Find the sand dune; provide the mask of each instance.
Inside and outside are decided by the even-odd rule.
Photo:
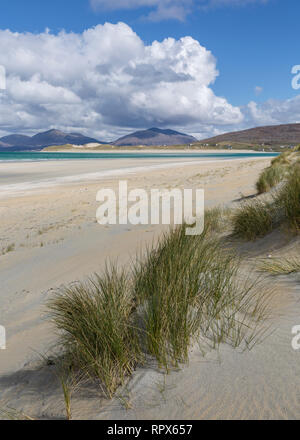
[[[42,191],[0,199],[1,222],[0,226],[1,248],[6,249],[12,244],[12,249],[1,256],[0,324],[7,328],[7,350],[0,352],[0,409],[9,406],[34,418],[64,418],[64,408],[61,387],[51,365],[41,367],[40,354],[46,354],[56,339],[45,313],[45,303],[53,288],[88,276],[102,268],[106,258],[117,258],[121,264],[127,264],[135,253],[158,236],[162,227],[119,227],[102,228],[95,222],[96,192],[103,186],[115,188],[119,182],[111,177],[104,181],[84,182],[48,188]],[[270,321],[270,336],[250,351],[242,353],[223,345],[219,352],[210,351],[204,358],[196,346],[193,350],[189,365],[166,376],[153,365],[137,370],[133,377],[111,402],[105,401],[95,389],[86,387],[73,397],[73,418],[100,419],[266,419],[296,419],[300,417],[299,354],[291,348],[291,327],[300,323],[299,280],[295,277],[281,277],[277,287],[278,295],[274,296],[273,315]],[[176,174],[171,168],[143,171],[128,175],[129,188],[203,187],[206,192],[206,206],[230,205],[243,196],[254,194],[254,183],[261,170],[269,163],[268,159],[194,164],[176,167]],[[284,234],[265,238],[254,245],[242,245],[239,251],[247,254],[250,264],[254,264],[258,256],[299,250],[299,242],[289,242]]]

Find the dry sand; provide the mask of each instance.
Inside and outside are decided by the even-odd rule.
[[[116,188],[120,177],[127,179],[129,188],[205,188],[206,206],[229,205],[255,192],[254,184],[260,171],[270,163],[268,159],[248,160],[179,165],[175,168],[147,169],[132,171],[124,170],[124,174],[117,177],[110,176],[78,182],[74,181],[38,190],[31,187],[29,192],[11,194],[7,198],[3,193],[0,202],[1,223],[0,228],[0,278],[0,324],[5,326],[7,331],[7,350],[0,351],[0,409],[8,406],[35,418],[63,418],[64,414],[62,390],[51,366],[40,367],[40,359],[55,342],[55,335],[45,316],[45,302],[55,287],[89,276],[102,268],[107,258],[117,259],[122,264],[127,264],[135,253],[156,238],[162,228],[150,226],[117,226],[105,228],[96,224],[95,213],[98,205],[95,199],[97,192],[102,186]],[[223,345],[218,352],[213,351],[203,357],[197,348],[193,350],[189,365],[166,376],[153,366],[137,370],[133,377],[111,402],[101,399],[97,390],[86,388],[73,397],[73,418],[138,419],[264,419],[285,418],[296,419],[300,417],[299,353],[291,348],[291,327],[300,323],[299,282],[295,277],[281,277],[277,291],[281,294],[274,299],[274,316],[270,322],[272,334],[252,351],[243,353]],[[36,178],[56,179],[67,174],[71,176],[87,172],[77,163],[69,163],[68,173],[58,162],[46,162],[41,169],[41,163],[15,169],[15,182],[22,184],[32,178],[32,171],[36,172]],[[243,245],[240,252],[246,252],[251,261],[271,253],[289,252],[291,247],[299,251],[299,243],[290,241],[284,236],[273,235],[253,245]],[[97,166],[89,160],[89,172],[95,172]],[[10,174],[4,184],[12,184]]]

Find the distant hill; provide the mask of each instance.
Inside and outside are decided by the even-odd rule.
[[[0,145],[6,146],[15,145],[23,145],[25,146],[30,145],[31,137],[23,135],[19,135],[17,134],[15,135],[6,136],[1,138],[0,139]]]
[[[31,137],[18,134],[11,135],[0,138],[0,151],[40,150],[45,147],[65,144],[82,145],[92,143],[105,143],[89,137],[83,135],[79,133],[65,133],[58,130],[53,129],[48,131],[37,134]]]
[[[146,130],[137,131],[110,143],[111,145],[120,146],[137,146],[141,145],[148,146],[167,146],[206,143],[214,145],[217,144],[231,143],[240,144],[241,148],[248,145],[291,145],[300,144],[300,123],[292,124],[265,126],[239,131],[227,133],[199,141],[192,136],[172,130],[168,129],[151,128]],[[67,133],[53,129],[45,132],[38,133],[32,137],[20,134],[16,134],[5,136],[0,139],[0,151],[24,151],[41,150],[46,147],[66,145],[68,144],[73,145],[102,144],[108,145],[109,143],[85,136],[80,133]]]
[[[119,146],[135,146],[140,145],[151,146],[174,145],[182,145],[197,142],[197,139],[192,136],[172,130],[166,129],[151,128],[149,129],[135,132],[126,136],[122,137],[113,143],[114,145]]]
[[[265,126],[219,135],[208,139],[201,140],[201,143],[208,143],[213,144],[225,142],[231,142],[255,144],[266,144],[277,145],[296,144],[300,144],[300,124],[287,124],[283,125]]]

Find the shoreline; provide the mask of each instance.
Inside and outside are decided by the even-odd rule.
[[[280,152],[274,151],[237,150],[211,149],[204,150],[204,149],[193,150],[189,149],[167,150],[160,149],[138,150],[125,150],[94,150],[90,151],[86,150],[69,150],[47,151],[43,150],[39,151],[20,151],[8,152],[0,151],[0,163],[20,163],[52,161],[72,161],[70,157],[73,155],[81,155],[80,159],[72,159],[75,160],[98,160],[105,158],[105,156],[115,156],[119,155],[119,159],[125,159],[120,155],[132,155],[133,160],[139,157],[142,159],[150,159],[162,157],[167,158],[171,155],[170,159],[192,156],[195,158],[208,157],[215,155],[231,156],[236,154],[248,156],[254,155],[257,157],[267,157],[280,154]],[[1,160],[1,153],[13,155],[23,154],[42,155],[55,156],[53,158],[44,158],[34,159],[30,158],[14,159],[13,158],[9,159]],[[59,158],[54,155],[67,154],[71,156],[67,158]],[[101,157],[92,157],[97,155]],[[175,158],[171,156],[175,154]]]
[[[79,159],[75,161],[69,160],[63,161],[63,166],[61,161],[57,161],[61,169],[60,176],[58,173],[55,160],[50,162],[46,161],[40,163],[36,161],[28,162],[18,162],[0,163],[0,172],[12,173],[14,179],[17,169],[23,181],[15,183],[9,181],[9,176],[5,178],[9,182],[0,184],[0,199],[8,197],[12,197],[33,192],[41,192],[52,188],[80,184],[87,184],[112,178],[122,177],[124,178],[133,175],[146,172],[147,173],[158,170],[166,170],[180,167],[195,166],[203,166],[215,164],[223,164],[237,162],[262,160],[264,159],[269,160],[265,156],[261,157],[256,157],[236,158],[216,158],[212,160],[204,158],[200,160],[190,159],[192,160],[182,162],[180,158],[172,158],[168,159],[164,158],[165,163],[158,162],[158,159],[143,159],[144,164],[140,166],[137,159],[134,166],[128,166],[130,161],[126,159],[113,160],[109,163],[100,164],[104,168],[100,171],[95,171],[98,167],[97,159],[90,159],[88,163],[84,160]],[[38,166],[38,177],[34,180],[28,180],[23,177],[26,173],[30,175],[34,178]],[[92,165],[94,169],[93,172],[88,172]],[[122,166],[126,160],[125,167]],[[117,164],[117,168],[112,167]],[[68,175],[64,174],[71,173]]]

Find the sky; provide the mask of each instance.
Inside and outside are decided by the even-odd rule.
[[[53,128],[71,132],[80,132],[104,141],[109,141],[132,131],[151,127],[170,128],[192,134],[201,139],[217,134],[261,125],[300,122],[300,90],[292,87],[292,79],[297,86],[296,67],[292,75],[292,67],[300,65],[299,32],[300,1],[296,0],[45,0],[1,0],[0,11],[0,136],[13,133],[31,134]],[[5,90],[1,73],[5,70],[6,74]]]

